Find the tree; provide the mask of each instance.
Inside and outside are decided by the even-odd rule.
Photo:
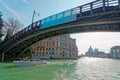
[[[1,38],[2,36],[2,32],[3,22],[1,17],[2,17],[1,11],[0,13],[0,42],[2,42]]]
[[[4,26],[3,32],[5,36],[5,39],[3,40],[7,40],[8,39],[20,30],[21,26],[22,28],[23,26],[24,25],[17,20],[13,18],[8,18],[8,19],[7,23],[6,21],[4,21],[4,25],[3,28]]]

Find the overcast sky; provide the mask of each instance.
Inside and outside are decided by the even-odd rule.
[[[34,10],[39,13],[40,13],[40,16],[35,16],[35,17],[34,21],[39,20],[54,14],[61,12],[65,10],[79,6],[89,2],[93,1],[95,0],[0,0],[0,12],[2,12],[3,16],[1,17],[5,20],[6,20],[10,17],[13,17],[18,20],[22,23],[23,23],[25,27],[29,25],[30,23],[31,25],[31,22],[33,11]],[[74,38],[76,38],[77,44],[79,50],[79,54],[84,53],[85,53],[90,46],[90,45],[94,48],[98,48],[100,50],[107,52],[109,52],[110,48],[115,45],[120,45],[120,33],[114,33],[108,32],[110,33],[82,33],[70,35]]]

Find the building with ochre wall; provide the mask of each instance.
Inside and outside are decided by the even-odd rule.
[[[61,59],[64,58],[71,59],[69,58],[76,59],[77,59],[78,55],[78,49],[76,45],[76,40],[71,38],[70,35],[66,34],[67,35],[62,35],[49,38],[41,41],[37,43],[32,46],[34,52],[33,57],[36,58],[50,59],[51,58],[57,58]]]

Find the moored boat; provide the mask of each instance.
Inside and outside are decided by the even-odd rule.
[[[46,64],[47,62],[43,60],[39,60],[41,61],[13,61],[13,62],[15,65],[20,67],[25,66],[34,66],[35,65]]]

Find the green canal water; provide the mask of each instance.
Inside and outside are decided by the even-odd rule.
[[[95,58],[80,58],[82,59],[74,60],[52,60],[46,61],[49,63],[35,66],[23,67],[16,67],[13,63],[9,62],[4,63],[0,63],[0,80],[120,80],[120,60],[107,59]]]
[[[16,67],[13,63],[9,62],[4,63],[0,63],[0,80],[67,80],[63,78],[70,78],[70,74],[71,74],[73,70],[72,70],[75,65],[72,64],[76,61],[70,60],[51,60],[46,64],[39,65],[35,66],[23,67]],[[72,80],[72,78],[70,79]]]

